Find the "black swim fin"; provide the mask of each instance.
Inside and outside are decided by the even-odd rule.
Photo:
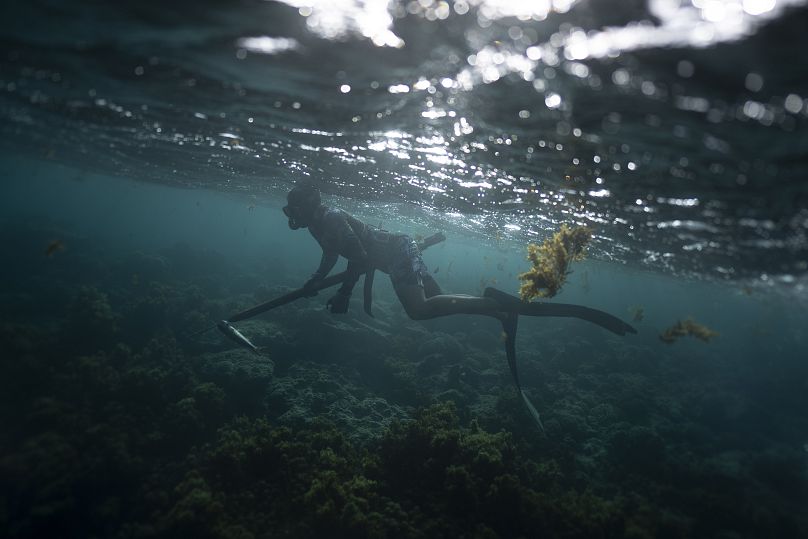
[[[371,268],[365,273],[363,289],[363,306],[364,310],[369,316],[373,317],[372,310],[372,290],[374,279],[375,270]]]
[[[492,287],[487,287],[484,292],[484,296],[495,300],[506,310],[516,312],[521,315],[532,316],[569,317],[581,319],[595,324],[618,335],[624,335],[628,333],[637,333],[635,328],[622,320],[606,312],[580,305],[543,302],[524,302],[519,298]]]
[[[518,321],[518,313],[514,311],[510,311],[506,320],[502,322],[505,339],[506,355],[511,373],[518,391],[525,405],[533,418],[543,433],[546,433],[538,412],[521,387],[518,375],[516,360],[516,353],[515,344]]]
[[[511,373],[519,393],[526,407],[542,431],[545,432],[538,412],[521,387],[517,370],[515,342],[519,315],[536,316],[550,316],[579,318],[591,322],[617,334],[636,333],[634,328],[620,319],[602,311],[578,305],[536,302],[523,302],[519,298],[492,287],[484,289],[484,296],[496,300],[508,314],[507,318],[502,322],[505,339],[506,355]]]

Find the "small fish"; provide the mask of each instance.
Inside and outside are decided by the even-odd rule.
[[[255,208],[256,207],[254,203],[253,205],[252,203],[247,206],[248,211],[253,211]]]
[[[56,253],[64,250],[64,245],[61,240],[57,239],[50,242],[46,248],[45,253],[46,256],[51,257]]]
[[[440,268],[439,266],[434,269],[433,274],[437,274],[439,272]]]

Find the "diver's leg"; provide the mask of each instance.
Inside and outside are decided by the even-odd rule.
[[[427,273],[422,276],[424,291],[426,298],[428,298],[442,294],[442,291],[439,285],[436,281],[431,274]]]
[[[394,285],[394,289],[405,310],[410,318],[417,320],[428,319],[457,314],[476,314],[490,316],[502,321],[506,320],[507,314],[501,308],[498,302],[491,298],[464,295],[442,294],[426,297],[424,285],[398,283]]]

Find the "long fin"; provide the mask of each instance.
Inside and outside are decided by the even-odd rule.
[[[624,335],[628,333],[638,333],[634,327],[620,319],[606,312],[584,306],[571,304],[543,302],[525,302],[518,298],[492,287],[487,287],[484,292],[484,296],[494,299],[501,304],[504,309],[515,311],[522,315],[531,316],[564,317],[578,318],[597,325],[618,335]]]
[[[525,393],[522,389],[519,379],[516,360],[516,352],[515,343],[518,324],[518,313],[514,312],[509,312],[506,320],[502,322],[504,332],[506,339],[505,345],[506,351],[506,355],[511,373],[518,391],[523,401],[529,412],[543,433],[545,433],[544,427],[537,410]]]
[[[372,292],[375,270],[371,267],[365,274],[363,285],[363,306],[364,310],[369,316],[373,317],[372,310]]]
[[[519,389],[519,391],[524,403],[528,409],[528,410],[538,425],[542,432],[542,433],[546,434],[544,427],[539,414],[535,407],[529,399],[523,390]]]
[[[566,317],[578,318],[595,324],[616,334],[637,333],[633,327],[620,319],[606,312],[579,305],[541,302],[524,302],[519,298],[492,287],[487,287],[484,292],[484,296],[496,300],[508,314],[508,318],[502,322],[506,338],[506,354],[508,362],[515,384],[524,404],[543,433],[546,433],[538,411],[522,389],[518,375],[515,342],[518,319],[518,315]]]

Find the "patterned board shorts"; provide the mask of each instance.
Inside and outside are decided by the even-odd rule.
[[[397,252],[393,262],[390,267],[390,278],[393,285],[412,285],[423,286],[423,279],[424,275],[428,274],[428,269],[422,259],[421,252],[416,242],[409,236],[403,235],[395,239],[394,248]]]

